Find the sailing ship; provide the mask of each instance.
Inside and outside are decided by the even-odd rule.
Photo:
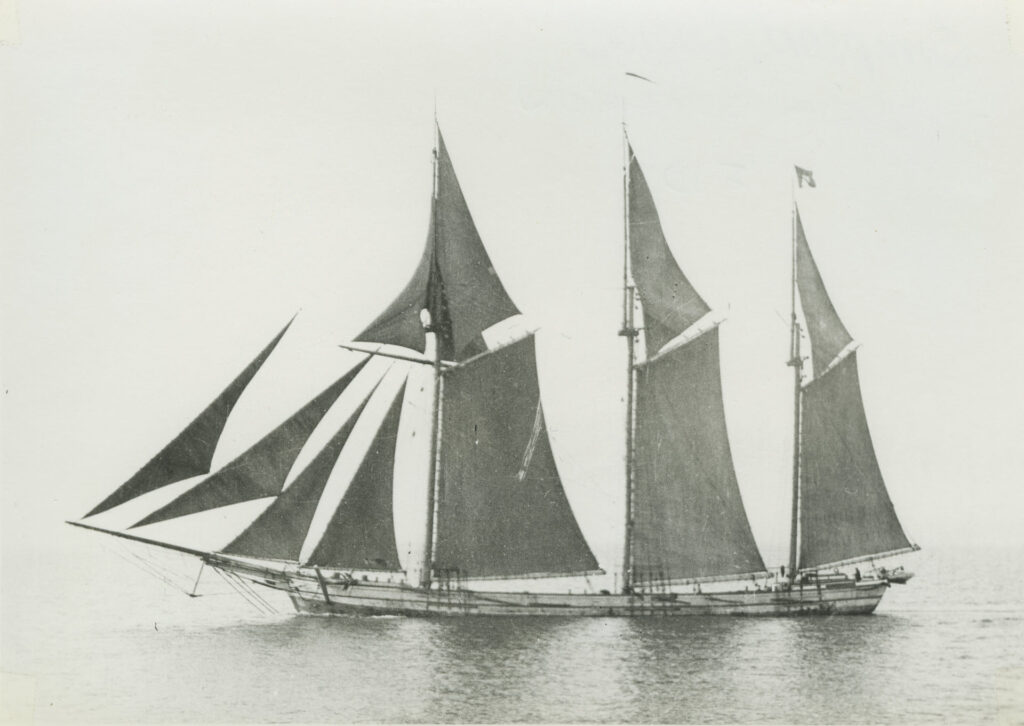
[[[491,264],[468,208],[440,129],[435,126],[431,211],[425,249],[411,279],[395,300],[345,348],[356,353],[352,367],[230,463],[213,470],[219,440],[233,409],[288,331],[286,326],[197,418],[141,469],[74,525],[195,556],[206,566],[242,582],[284,592],[299,612],[321,614],[576,616],[870,614],[892,581],[905,580],[908,573],[848,572],[849,566],[915,550],[896,517],[873,451],[859,389],[855,345],[833,307],[811,254],[795,202],[793,210],[793,303],[790,365],[794,368],[794,430],[792,531],[789,564],[769,573],[754,540],[737,482],[726,428],[719,363],[719,315],[712,311],[681,270],[666,241],[650,188],[623,128],[624,255],[622,336],[626,342],[625,500],[623,558],[610,589],[593,586],[590,578],[604,574],[578,524],[558,473],[541,401],[533,336]],[[189,547],[160,536],[161,524],[247,502],[267,504],[218,549]],[[116,527],[109,524],[114,513],[150,501],[145,515]],[[398,518],[395,503],[415,498],[420,516]],[[586,584],[575,591],[553,586],[561,577]],[[803,330],[810,341],[810,358],[801,355]]]

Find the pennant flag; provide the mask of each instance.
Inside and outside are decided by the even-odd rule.
[[[639,79],[653,84],[655,82],[650,79],[635,73],[629,72],[625,72],[625,75],[631,77]]]
[[[803,187],[806,181],[807,186],[814,188],[816,185],[813,176],[813,172],[802,168],[796,165],[795,168],[798,180],[798,186]]]

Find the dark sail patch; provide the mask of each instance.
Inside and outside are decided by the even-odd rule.
[[[291,320],[257,356],[205,410],[201,413],[171,442],[133,476],[86,515],[91,517],[137,497],[183,479],[208,473],[220,437],[228,417],[243,392],[278,344],[291,324]]]
[[[287,420],[215,474],[137,523],[133,527],[143,526],[227,505],[279,494],[289,472],[303,445],[319,422],[365,364],[364,360],[309,402]]]

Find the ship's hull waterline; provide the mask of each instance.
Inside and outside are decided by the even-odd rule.
[[[423,589],[401,584],[339,579],[299,573],[282,573],[269,576],[235,571],[241,576],[263,586],[286,592],[299,613],[321,615],[398,615],[428,617],[453,616],[606,617],[689,616],[729,615],[762,616],[825,615],[867,615],[875,610],[888,586],[884,580],[832,582],[789,589],[719,592],[606,594],[600,593],[559,593],[491,592],[459,588]]]

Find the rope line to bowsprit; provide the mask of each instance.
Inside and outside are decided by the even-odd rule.
[[[128,563],[162,582],[170,588],[191,596],[190,590],[182,585],[173,578],[181,575],[168,567],[159,565],[153,560],[143,556],[123,543],[108,542],[104,545],[117,556]]]
[[[257,593],[249,583],[235,573],[213,566],[214,571],[240,596],[257,610],[263,614],[277,614],[279,611],[275,608],[264,598]]]

